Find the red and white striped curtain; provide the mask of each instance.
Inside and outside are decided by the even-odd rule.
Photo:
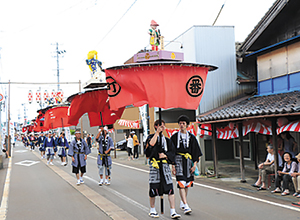
[[[119,125],[121,126],[125,126],[130,128],[139,129],[140,127],[140,125],[139,120],[134,121],[122,119],[121,118],[118,122]]]
[[[193,134],[196,135],[197,133],[197,132],[194,127],[194,126],[193,122],[192,124],[188,126],[187,131],[188,131]],[[168,135],[168,137],[170,137],[176,132],[180,130],[178,129],[170,129],[166,128],[166,131]]]
[[[271,127],[268,123],[264,123],[260,120],[252,120],[243,123],[243,126],[242,130],[243,136],[245,136],[250,132],[254,132],[267,135],[272,135],[272,131]],[[217,128],[216,131],[218,140],[219,139],[229,140],[230,139],[239,137],[238,133],[238,129],[237,126],[234,126],[230,125],[232,126],[227,126],[223,128]],[[212,135],[211,130],[211,124],[201,124],[200,127],[198,134],[202,137],[205,135]]]
[[[277,135],[278,135],[283,132],[288,131],[300,132],[300,120],[298,121],[296,121],[288,123],[289,124],[284,125],[277,129]]]

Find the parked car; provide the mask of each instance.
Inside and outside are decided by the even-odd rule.
[[[116,149],[119,150],[127,150],[127,142],[125,138],[124,140],[122,140],[116,143]]]

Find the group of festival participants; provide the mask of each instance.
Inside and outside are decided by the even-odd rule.
[[[170,215],[173,220],[182,217],[175,210],[175,200],[173,183],[172,178],[172,174],[176,176],[177,187],[179,190],[179,194],[181,199],[180,204],[180,209],[188,216],[192,211],[188,204],[187,199],[188,189],[193,186],[194,178],[194,172],[202,154],[196,137],[186,130],[190,122],[187,116],[183,115],[178,118],[179,131],[173,134],[171,138],[167,138],[162,134],[165,129],[165,122],[162,120],[156,120],[154,124],[155,133],[148,136],[146,141],[145,152],[150,164],[149,185],[149,189],[150,209],[149,216],[155,218],[160,217],[155,208],[155,197],[167,194],[170,207]],[[72,172],[76,175],[77,181],[77,185],[84,183],[83,176],[86,171],[86,165],[87,155],[92,152],[86,141],[81,138],[81,130],[76,130],[74,139],[69,143],[65,136],[64,132],[61,132],[59,137],[55,137],[55,134],[50,132],[41,133],[39,137],[32,134],[21,137],[26,148],[33,150],[38,146],[43,160],[46,156],[48,165],[53,165],[53,160],[56,153],[61,157],[61,165],[67,165],[66,160],[67,155],[72,158]],[[110,185],[110,180],[112,161],[110,156],[110,152],[114,147],[113,139],[109,136],[107,127],[101,127],[96,137],[96,141],[99,142],[97,163],[100,177],[99,186],[106,185]]]
[[[61,132],[59,137],[56,137],[56,136],[55,132],[47,131],[49,132],[41,132],[40,135],[31,133],[27,135],[22,135],[22,141],[25,147],[33,152],[37,146],[41,154],[41,158],[43,159],[47,156],[47,164],[50,165],[54,165],[52,160],[56,157],[56,153],[61,159],[61,163],[62,167],[67,165],[66,160],[66,149],[70,148],[69,147],[69,144],[64,132]]]

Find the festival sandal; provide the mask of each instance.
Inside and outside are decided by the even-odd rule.
[[[281,191],[279,190],[275,190],[271,191],[271,193],[281,193]]]
[[[260,187],[257,189],[258,191],[262,190],[266,190],[266,188]]]

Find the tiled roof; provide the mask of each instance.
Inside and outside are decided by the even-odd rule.
[[[199,122],[217,121],[227,119],[242,119],[247,117],[251,117],[255,118],[256,116],[267,115],[294,113],[300,112],[300,91],[295,91],[295,92],[267,95],[269,96],[255,96],[239,102],[234,104],[223,108],[219,108],[215,111],[211,111],[210,113],[203,114],[198,116],[197,118]]]

